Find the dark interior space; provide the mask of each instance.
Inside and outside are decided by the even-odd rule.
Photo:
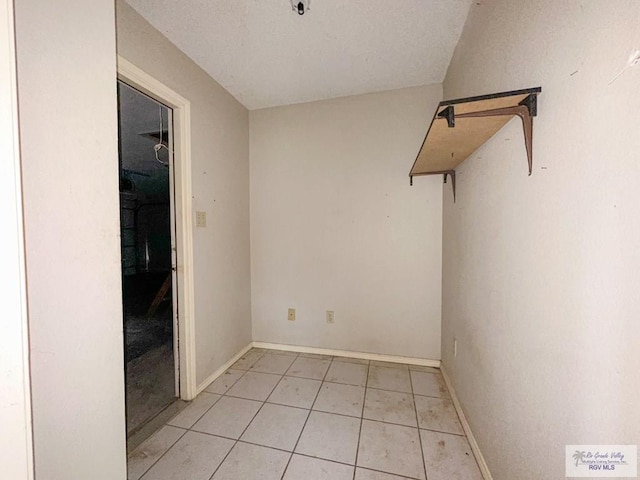
[[[127,432],[129,436],[134,434],[176,399],[176,387],[174,349],[174,306],[172,268],[172,230],[171,219],[169,127],[170,123],[170,109],[124,83],[118,81],[119,117],[119,150],[122,271],[125,353]]]

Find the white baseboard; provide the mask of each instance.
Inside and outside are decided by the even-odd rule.
[[[230,367],[244,355],[252,348],[252,341],[248,345],[243,348],[232,358],[208,377],[199,385],[197,386],[196,395],[200,394],[207,387],[220,376]]]
[[[493,480],[487,464],[481,452],[477,442],[472,432],[469,424],[465,416],[458,398],[446,370],[441,365],[440,368],[456,411],[459,417],[461,424],[466,435],[472,451],[475,457],[484,480]]]
[[[332,356],[347,357],[369,360],[381,361],[395,363],[400,363],[438,368],[440,367],[440,361],[418,358],[362,352],[339,350],[291,345],[260,342],[253,342],[253,348],[259,348],[298,352]]]

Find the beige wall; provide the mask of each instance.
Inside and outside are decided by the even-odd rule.
[[[191,102],[193,209],[207,213],[207,227],[194,229],[196,355],[198,385],[251,341],[249,234],[249,119],[247,110],[225,90],[124,2],[118,1],[116,5],[117,15],[117,48],[119,54]]]
[[[630,70],[609,84],[624,65],[632,49],[640,47],[640,3],[635,1],[591,2],[540,0],[525,2],[497,1],[474,3],[444,83],[445,99],[542,85],[538,115],[534,124],[534,175],[528,178],[521,125],[513,121],[459,168],[457,203],[453,204],[447,187],[444,197],[443,310],[443,362],[451,377],[495,480],[564,478],[564,444],[636,444],[640,442],[640,377],[640,321],[640,278],[639,153],[640,70]],[[453,337],[458,339],[458,357],[453,359]]]
[[[120,260],[114,8],[113,2],[106,0],[45,2],[32,0],[16,2],[16,21],[19,99],[23,179],[35,458],[36,478],[46,480],[124,479],[126,475]]]
[[[441,85],[428,86],[255,111],[251,112],[251,235],[253,340],[279,343],[440,359],[441,253],[442,177],[416,179],[414,187],[409,186],[408,172],[419,148],[433,111],[441,97]],[[325,310],[335,311],[335,323],[329,326],[325,319]],[[288,307],[296,308],[296,322],[287,321]]]
[[[32,437],[31,433],[32,423],[31,417],[26,298],[26,289],[20,166],[17,105],[16,67],[15,56],[13,0],[1,0],[0,6],[0,217],[3,221],[3,234],[0,241],[0,303],[2,310],[0,317],[0,372],[1,383],[0,392],[0,460],[4,478],[28,480],[33,478]]]

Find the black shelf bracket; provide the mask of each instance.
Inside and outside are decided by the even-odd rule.
[[[446,119],[448,127],[451,128],[455,127],[455,116],[454,107],[452,106],[448,106],[439,113],[438,112],[438,117]]]
[[[533,123],[533,116],[529,113],[532,111],[537,113],[537,108],[536,101],[529,98],[536,95],[530,95],[522,101],[527,103],[515,106],[468,113],[458,115],[459,118],[466,118],[499,116],[516,115],[521,119],[523,126],[527,156],[529,177],[532,173],[533,154],[532,149]]]
[[[454,204],[456,199],[456,174],[455,170],[446,170],[442,171],[423,173],[415,174],[409,176],[410,180],[410,186],[414,185],[413,184],[413,177],[416,176],[441,175],[443,175],[443,183],[447,184],[447,175],[451,178],[453,192]]]
[[[515,116],[519,117],[522,123],[525,147],[527,156],[528,174],[533,175],[533,118],[537,116],[537,97],[542,92],[542,87],[536,87],[491,94],[443,101],[439,104],[409,174],[411,186],[414,176],[432,175],[437,174],[443,175],[443,182],[447,183],[449,176],[451,180],[454,202],[456,198],[456,170],[460,164],[466,160]],[[456,121],[458,119],[484,118],[488,120],[478,122]]]

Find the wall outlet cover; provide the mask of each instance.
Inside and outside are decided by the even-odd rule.
[[[288,320],[291,321],[295,321],[296,316],[295,309],[293,308],[289,308],[288,311]]]

